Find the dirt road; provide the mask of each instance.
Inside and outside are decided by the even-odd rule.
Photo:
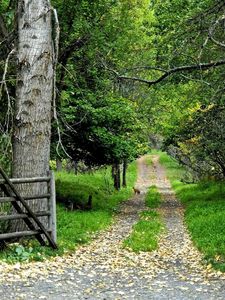
[[[93,299],[136,299],[144,300],[155,299],[225,299],[225,282],[220,273],[214,273],[201,265],[202,257],[193,246],[183,223],[183,210],[175,196],[166,177],[164,168],[158,163],[158,156],[152,156],[153,165],[147,165],[144,156],[138,160],[139,174],[136,186],[141,190],[141,195],[135,195],[121,206],[120,212],[116,218],[114,223],[110,229],[102,233],[89,245],[83,246],[70,256],[59,257],[50,262],[31,263],[24,265],[9,266],[0,262],[0,296],[0,300],[19,299],[47,299],[52,300]],[[145,209],[144,202],[145,193],[150,185],[156,185],[162,195],[163,203],[160,209],[165,225],[165,231],[160,240],[160,246],[158,250],[151,253],[142,253],[136,254],[122,248],[122,242],[132,229],[133,224],[137,223],[139,212]]]

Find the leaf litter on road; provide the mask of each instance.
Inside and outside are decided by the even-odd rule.
[[[141,195],[135,195],[128,201],[122,204],[113,224],[110,229],[101,233],[90,244],[82,246],[72,254],[61,257],[57,257],[49,261],[10,265],[0,262],[0,281],[9,285],[23,284],[23,292],[18,292],[18,296],[27,299],[36,292],[40,299],[44,299],[39,290],[32,290],[29,295],[24,292],[26,286],[43,282],[47,285],[53,285],[60,292],[68,296],[68,300],[77,298],[69,298],[71,286],[82,299],[82,295],[92,295],[90,299],[103,299],[107,294],[110,299],[130,299],[134,299],[130,295],[137,297],[142,292],[138,285],[145,289],[147,294],[174,293],[174,291],[189,294],[204,293],[218,290],[218,283],[225,279],[223,274],[212,269],[210,265],[207,267],[202,264],[203,258],[193,245],[189,235],[184,225],[183,209],[177,200],[166,177],[164,168],[158,163],[158,156],[152,156],[153,165],[149,166],[143,157],[138,160],[139,172],[137,186],[141,191]],[[130,233],[134,224],[138,221],[140,212],[145,210],[144,197],[150,185],[156,185],[163,198],[162,206],[158,210],[164,221],[166,229],[159,241],[159,249],[150,253],[146,252],[135,253],[122,247],[122,242]],[[54,297],[54,290],[51,290],[52,298]]]

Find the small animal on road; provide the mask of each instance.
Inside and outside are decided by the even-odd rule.
[[[134,194],[140,194],[141,193],[140,190],[134,187],[133,188]]]

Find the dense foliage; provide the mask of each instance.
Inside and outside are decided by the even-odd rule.
[[[158,85],[153,85],[145,102],[144,111],[148,113],[150,117],[151,130],[153,134],[162,136],[164,140],[164,148],[181,162],[187,166],[194,172],[195,178],[203,177],[212,175],[223,179],[225,161],[224,152],[225,132],[223,79],[224,73],[224,40],[223,27],[225,6],[223,1],[160,1],[154,1],[152,7],[156,21],[152,30],[155,34],[155,62],[152,63],[152,67],[161,67],[153,72],[148,66],[139,76],[151,80],[159,80]],[[164,81],[159,78],[166,74]]]
[[[121,88],[111,75],[111,69],[130,67],[142,56],[143,49],[151,39],[146,36],[146,29],[143,24],[148,15],[147,1],[117,1],[92,1],[84,1],[63,3],[59,1],[55,1],[61,23],[60,51],[58,73],[58,97],[57,102],[60,121],[63,129],[62,140],[67,152],[75,162],[82,160],[89,165],[102,165],[117,162],[121,162],[125,159],[132,159],[143,152],[146,139],[145,125],[141,122],[138,113],[137,106],[121,93]]]
[[[81,161],[91,166],[115,163],[120,163],[125,159],[131,160],[146,151],[149,134],[154,146],[158,141],[164,140],[164,148],[194,171],[195,177],[215,175],[219,178],[224,177],[224,102],[223,71],[225,42],[223,29],[225,1],[168,0],[144,1],[131,0],[120,1],[106,0],[88,1],[84,0],[74,1],[53,0],[52,5],[57,9],[60,26],[59,53],[57,72],[57,91],[56,101],[58,121],[53,122],[52,147],[52,158],[66,157],[65,151],[75,162]],[[0,51],[1,55],[0,68],[3,77],[8,55],[8,63],[6,81],[1,81],[0,96],[1,111],[0,115],[1,147],[1,156],[8,166],[11,154],[10,139],[12,124],[12,109],[15,97],[15,54],[9,55],[15,44],[17,36],[15,22],[15,1],[3,0],[0,5]],[[53,16],[53,38],[56,37],[56,23]],[[147,86],[140,84],[139,77]],[[62,136],[58,136],[58,125]]]

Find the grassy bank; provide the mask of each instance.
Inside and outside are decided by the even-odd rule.
[[[221,271],[225,271],[225,187],[224,182],[202,182],[194,184],[186,184],[180,181],[185,171],[176,162],[164,153],[160,153],[160,162],[167,168],[167,174],[178,197],[184,205],[185,209],[185,220],[192,237],[194,243],[203,254],[207,262],[212,264],[216,269],[220,269]]]
[[[59,249],[55,252],[48,247],[41,247],[36,241],[26,241],[23,245],[15,244],[9,245],[7,249],[0,252],[0,259],[13,263],[18,261],[43,260],[50,256],[60,255],[76,248],[79,244],[83,244],[89,242],[97,232],[106,228],[112,223],[113,215],[117,210],[119,203],[129,198],[132,194],[132,188],[137,178],[137,169],[136,162],[129,165],[127,175],[128,188],[122,188],[119,192],[114,190],[112,181],[110,168],[99,170],[91,174],[76,175],[63,172],[56,173],[56,185],[57,197],[59,201],[57,205],[57,233]],[[89,195],[92,195],[92,209],[88,211],[77,210],[71,211],[65,206],[66,198],[71,202],[82,204],[86,204]]]
[[[59,243],[71,248],[75,245],[85,243],[89,241],[93,233],[94,233],[105,228],[111,224],[113,213],[117,212],[118,204],[122,201],[127,199],[131,196],[133,187],[137,177],[137,172],[136,163],[132,163],[128,169],[127,180],[128,184],[127,188],[122,188],[120,192],[114,191],[110,168],[97,171],[93,174],[88,175],[88,174],[76,176],[72,174],[62,173],[58,173],[56,178],[58,199],[62,196],[70,199],[70,201],[82,203],[86,203],[89,195],[92,195],[93,199],[92,204],[92,209],[89,211],[67,211],[63,205],[58,205],[58,237]]]
[[[140,219],[133,227],[132,232],[129,237],[124,240],[123,246],[135,252],[146,251],[152,251],[158,248],[158,237],[162,230],[163,226],[158,212],[153,209],[159,207],[161,200],[160,194],[158,192],[155,186],[151,186],[145,198],[145,202],[147,207],[151,208],[150,210],[144,211],[140,214]]]

